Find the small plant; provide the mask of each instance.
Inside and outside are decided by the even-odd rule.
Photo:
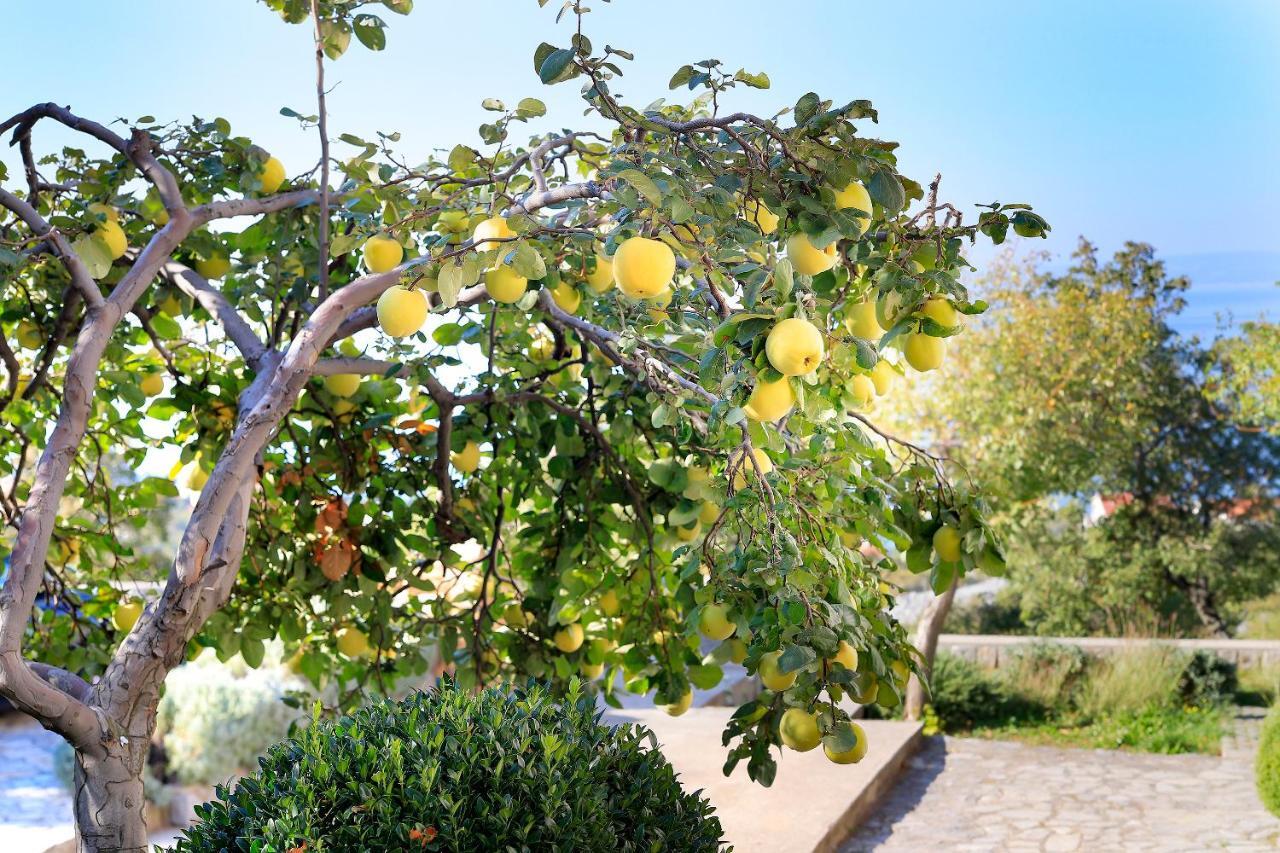
[[[1187,660],[1178,682],[1178,692],[1185,703],[1198,706],[1215,705],[1233,700],[1239,686],[1238,671],[1236,665],[1206,650],[1196,650]]]
[[[1028,701],[1046,709],[1065,708],[1071,705],[1085,677],[1089,664],[1088,656],[1076,645],[1037,641],[1016,651],[1012,664],[1004,674],[1007,685]]]
[[[187,784],[217,785],[252,769],[269,747],[287,736],[293,723],[299,720],[299,712],[281,701],[286,687],[281,685],[281,670],[239,667],[218,662],[210,652],[174,671],[166,683],[166,691],[158,710],[157,731],[164,743],[166,777]]]
[[[1275,815],[1280,816],[1280,704],[1272,706],[1264,721],[1255,765],[1256,783],[1259,796],[1264,805]]]
[[[1097,719],[1111,715],[1128,713],[1137,714],[1153,708],[1168,708],[1180,703],[1178,686],[1185,664],[1183,656],[1169,646],[1154,645],[1126,649],[1094,665],[1081,691],[1080,711],[1088,717]]]
[[[177,853],[203,853],[244,849],[244,839],[252,839],[255,851],[304,848],[310,853],[363,850],[515,850],[718,851],[723,833],[710,805],[699,793],[686,793],[647,730],[631,726],[604,726],[592,699],[575,679],[562,701],[535,683],[523,690],[488,689],[473,695],[450,682],[397,703],[383,700],[333,722],[313,722],[305,732],[272,748],[262,760],[260,770],[196,809],[199,820],[176,845]]]
[[[987,725],[1002,725],[1012,718],[1034,713],[1034,709],[1011,694],[999,677],[970,661],[955,655],[942,653],[937,656],[931,678],[931,702],[942,730],[952,732]]]

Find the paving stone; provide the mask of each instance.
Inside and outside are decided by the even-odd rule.
[[[1224,747],[1224,756],[1192,755],[1170,756],[1103,750],[1068,749],[964,738],[930,738],[875,814],[841,848],[841,853],[974,850],[1101,851],[1256,851],[1280,849],[1280,821],[1263,808],[1255,791],[1252,765],[1257,743],[1258,714],[1245,714]],[[1002,805],[994,811],[986,806],[994,801]]]

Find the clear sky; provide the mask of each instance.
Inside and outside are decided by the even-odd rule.
[[[1022,3],[862,2],[850,0],[597,0],[585,28],[597,45],[609,43],[637,54],[615,89],[634,105],[668,96],[666,81],[679,64],[711,57],[771,76],[773,87],[764,93],[746,90],[731,105],[769,113],[811,89],[833,99],[870,98],[881,112],[878,134],[900,141],[903,171],[923,181],[941,170],[945,195],[964,206],[995,200],[1032,202],[1055,226],[1046,248],[1063,254],[1082,233],[1109,251],[1128,238],[1152,242],[1176,270],[1196,273],[1195,331],[1206,331],[1217,311],[1280,316],[1280,190],[1280,3],[1275,0],[1031,0]],[[95,118],[221,116],[301,172],[316,161],[315,137],[278,113],[282,105],[310,113],[314,96],[308,30],[285,24],[263,5],[246,0],[5,0],[0,15],[0,86],[6,114],[38,101],[57,100]],[[405,156],[476,140],[482,98],[542,97],[551,109],[541,129],[582,123],[576,82],[542,88],[532,70],[532,52],[539,41],[565,44],[569,30],[533,0],[420,0],[409,18],[389,14],[388,50],[374,54],[357,45],[329,68],[331,127],[338,132],[402,131]],[[42,148],[67,138],[45,129]]]

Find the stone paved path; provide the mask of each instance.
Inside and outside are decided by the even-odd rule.
[[[0,840],[6,853],[36,853],[65,840],[72,834],[70,797],[54,773],[53,751],[60,738],[22,714],[0,715]]]
[[[1280,821],[1263,809],[1254,789],[1252,759],[1256,721],[1246,720],[1222,757],[1201,755],[1168,756],[1100,750],[1065,749],[968,738],[930,738],[878,812],[841,849],[841,853],[911,851],[1090,851],[1271,851],[1280,848]]]

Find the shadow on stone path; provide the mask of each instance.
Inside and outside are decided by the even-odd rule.
[[[929,737],[877,814],[841,847],[841,853],[869,851],[1092,851],[1264,851],[1280,849],[1280,821],[1265,810],[1255,793],[1251,755],[1236,752],[1225,757],[1198,755],[1169,756],[1102,750],[1067,749],[969,738]]]

